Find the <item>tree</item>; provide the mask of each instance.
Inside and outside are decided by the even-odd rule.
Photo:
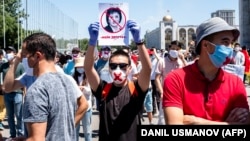
[[[88,39],[86,38],[82,39],[80,39],[78,40],[78,44],[80,49],[86,51],[88,46]]]
[[[14,46],[17,50],[18,42],[18,24],[20,28],[19,33],[23,32],[23,29],[21,29],[19,18],[24,18],[27,16],[24,11],[24,9],[20,10],[19,9],[21,8],[21,4],[20,0],[0,0],[1,4],[0,26],[0,47],[3,48],[4,46],[4,29],[3,18],[5,18],[5,40],[6,46]],[[3,5],[4,7],[4,14],[3,11]],[[3,4],[4,1],[4,6]]]

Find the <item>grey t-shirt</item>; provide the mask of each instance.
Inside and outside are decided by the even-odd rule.
[[[46,141],[53,141],[57,140],[64,141],[71,141],[75,140],[75,122],[74,118],[77,108],[77,90],[74,89],[73,83],[69,83],[70,81],[68,77],[64,74],[58,73],[45,73],[37,78],[35,82],[30,86],[25,97],[24,103],[23,114],[24,114],[23,118],[25,123],[29,122],[33,123],[36,122],[47,122],[46,137]]]

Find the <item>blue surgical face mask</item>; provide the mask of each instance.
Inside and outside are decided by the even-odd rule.
[[[212,54],[208,53],[210,59],[213,64],[216,68],[218,68],[222,67],[222,66],[227,64],[230,63],[233,57],[233,49],[230,47],[223,45],[216,45],[210,42],[211,45],[215,46],[215,49],[213,53]]]

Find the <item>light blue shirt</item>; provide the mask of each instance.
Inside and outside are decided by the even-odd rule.
[[[75,64],[73,60],[69,60],[65,65],[63,70],[64,70],[65,73],[69,75],[73,75],[75,70],[74,65],[75,67]]]

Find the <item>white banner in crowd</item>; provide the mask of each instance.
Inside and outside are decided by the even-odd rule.
[[[128,45],[129,43],[129,32],[127,26],[126,26],[128,18],[128,4],[126,3],[99,3],[99,22],[100,26],[98,43],[100,46],[104,45],[108,45],[112,46],[117,45]]]
[[[224,66],[221,68],[230,73],[232,73],[240,77],[242,80],[243,81],[245,69],[245,66],[238,65],[232,64],[228,64]]]

